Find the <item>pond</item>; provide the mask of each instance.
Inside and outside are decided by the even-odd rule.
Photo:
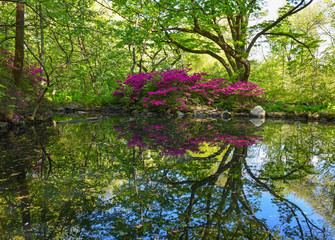
[[[215,119],[191,120],[182,119],[174,120],[107,118],[92,122],[66,123],[55,126],[37,126],[6,133],[0,137],[0,233],[3,239],[335,239],[335,174],[334,139],[335,127],[312,124],[288,124],[269,122],[257,127],[247,120],[224,121]]]

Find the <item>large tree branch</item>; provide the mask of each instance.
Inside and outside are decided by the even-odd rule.
[[[247,81],[249,77],[250,71],[250,65],[249,61],[245,58],[243,57],[225,41],[219,37],[208,31],[196,27],[195,26],[194,31],[202,36],[207,38],[211,40],[217,44],[225,53],[229,55],[236,60],[238,66],[244,65],[244,71],[243,76],[241,80],[243,81]]]
[[[260,36],[265,35],[265,33],[274,27],[288,17],[302,10],[308,6],[314,1],[312,0],[311,0],[305,4],[305,0],[301,0],[299,4],[298,4],[293,8],[286,13],[280,17],[275,21],[258,33],[255,36],[251,41],[247,49],[247,54],[249,54],[252,48]]]
[[[289,37],[298,43],[302,45],[306,48],[307,48],[313,58],[315,58],[312,52],[309,47],[310,46],[308,46],[304,43],[299,40],[290,34],[286,33],[264,33],[264,35],[270,35],[285,36]]]
[[[52,35],[53,35],[58,46],[62,51],[65,55],[67,59],[68,62],[69,60],[69,58],[67,53],[63,47],[60,43],[55,33],[46,19],[41,15],[39,13],[35,8],[30,5],[26,3],[24,4],[29,7],[36,15],[40,16],[42,20],[46,23],[49,29],[52,33]]]
[[[167,34],[167,30],[173,30],[190,33],[196,33],[212,41],[218,45],[225,53],[228,59],[233,64],[232,67],[236,66],[235,65],[231,60],[233,59],[229,59],[229,55],[230,56],[235,59],[243,65],[245,69],[243,80],[248,79],[248,78],[250,71],[250,65],[248,61],[239,54],[229,45],[224,41],[224,39],[219,37],[208,31],[201,29],[195,22],[195,26],[194,29],[182,28],[178,27],[168,28],[162,28]],[[199,50],[183,49],[185,51],[191,52],[199,54],[208,54],[220,61],[228,72],[229,76],[233,76],[231,68],[222,57],[219,56],[210,51],[203,50]],[[179,47],[175,42],[174,44]],[[229,69],[229,73],[228,71],[227,69]],[[216,57],[218,56],[219,58]]]
[[[215,16],[212,20],[214,25],[216,26],[212,28],[214,29],[214,30],[217,34],[220,40],[224,42],[225,40],[222,32],[220,28],[219,23],[216,17]],[[234,71],[237,71],[238,70],[236,64],[232,58],[231,55],[230,55],[226,52],[225,51],[225,55],[230,65]]]
[[[171,27],[169,28],[162,28],[164,32],[165,31],[178,31],[190,33],[197,33],[192,29],[177,27]]]
[[[201,29],[197,23],[194,28],[194,29],[185,28],[177,27],[166,28],[162,27],[162,29],[166,34],[166,31],[172,30],[173,31],[179,31],[189,33],[196,33],[204,37],[205,37],[214,42],[224,51],[228,53],[229,55],[238,60],[240,60],[242,57],[237,54],[235,50],[224,41],[224,39],[219,37],[208,31]]]
[[[15,39],[15,36],[8,36],[10,37],[6,37],[0,41],[0,45],[1,45],[6,41],[10,39]]]
[[[169,41],[175,45],[179,48],[187,52],[198,54],[207,54],[213,57],[219,61],[224,67],[228,73],[229,76],[233,76],[233,73],[230,67],[224,59],[220,56],[209,50],[197,50],[188,48],[182,45],[176,41],[172,39],[170,35],[165,31],[166,36],[168,37]]]

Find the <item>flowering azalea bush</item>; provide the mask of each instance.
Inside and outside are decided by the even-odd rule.
[[[252,103],[259,100],[259,96],[264,93],[265,89],[259,89],[257,84],[251,83],[240,82],[234,83],[230,83],[223,78],[212,78],[208,80],[209,75],[205,73],[199,73],[189,74],[190,69],[185,68],[183,69],[169,69],[148,73],[141,73],[133,75],[129,75],[124,81],[116,81],[120,84],[112,95],[118,96],[121,102],[128,104],[134,104],[146,108],[152,108],[160,110],[172,109],[173,110],[184,110],[195,104],[209,105],[215,107],[252,107]],[[250,104],[243,104],[248,101]]]
[[[47,80],[42,76],[43,70],[35,64],[30,65],[26,64],[23,69],[22,84],[23,82],[21,89],[17,89],[14,84],[13,70],[17,68],[14,65],[14,55],[8,51],[4,49],[0,49],[0,78],[1,82],[0,89],[0,101],[1,105],[6,107],[15,108],[14,115],[12,119],[14,121],[19,120],[22,116],[17,112],[21,112],[25,109],[28,109],[33,101],[42,94],[42,89]]]
[[[262,140],[260,136],[254,134],[255,128],[251,125],[237,122],[233,124],[224,122],[200,124],[195,122],[177,121],[161,121],[149,120],[145,122],[141,121],[127,121],[114,126],[115,130],[119,133],[119,138],[126,139],[128,147],[138,147],[144,149],[150,149],[159,150],[160,154],[173,156],[186,154],[188,151],[195,152],[200,152],[199,148],[202,143],[206,143],[210,146],[216,146],[220,147],[231,144],[237,147],[250,146]]]

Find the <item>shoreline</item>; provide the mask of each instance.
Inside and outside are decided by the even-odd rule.
[[[292,124],[293,123],[335,125],[335,114],[329,113],[325,113],[321,114],[317,113],[300,113],[295,111],[285,112],[266,112],[266,118],[252,116],[250,113],[244,112],[232,112],[225,110],[199,108],[186,111],[179,111],[173,112],[169,111],[163,112],[152,112],[147,109],[141,111],[134,108],[129,108],[112,105],[100,107],[81,107],[75,104],[69,104],[69,105],[49,110],[37,115],[35,120],[29,120],[29,118],[25,118],[17,122],[0,122],[0,133],[5,133],[13,128],[22,127],[27,127],[45,123],[48,124],[55,124],[74,123],[84,121],[94,121],[110,117],[135,117],[148,118],[157,117],[171,119],[185,118],[186,119],[220,119],[224,120],[243,119],[248,119],[257,126],[261,126],[265,121],[280,122]],[[80,120],[56,121],[54,116],[74,118],[74,119],[78,118]]]

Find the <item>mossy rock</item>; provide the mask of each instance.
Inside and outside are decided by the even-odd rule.
[[[294,118],[299,116],[298,112],[296,111],[288,111],[290,112],[286,112],[285,117],[290,118]]]
[[[313,119],[315,119],[320,118],[320,114],[318,113],[313,113],[309,112],[308,114],[308,118]]]
[[[274,118],[285,118],[286,114],[287,113],[281,112],[267,112],[266,115],[267,117]]]
[[[308,118],[308,112],[302,112],[298,113],[298,115],[299,117]]]

